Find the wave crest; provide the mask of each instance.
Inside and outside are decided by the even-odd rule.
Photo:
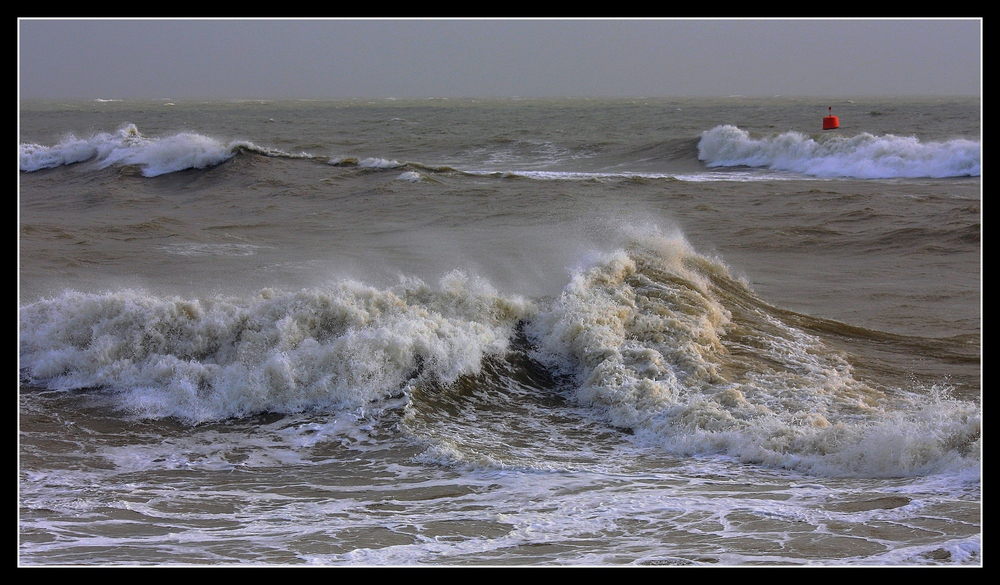
[[[281,293],[265,290],[253,298],[219,298],[199,300],[157,297],[136,291],[90,294],[69,292],[21,308],[21,367],[32,380],[54,389],[108,388],[118,393],[123,407],[145,417],[174,417],[192,423],[266,412],[294,412],[355,407],[397,394],[413,379],[452,382],[460,376],[478,373],[483,357],[505,351],[517,322],[529,313],[531,305],[517,297],[502,297],[487,283],[453,271],[434,289],[415,279],[382,291],[350,281],[331,289]]]
[[[848,356],[827,346],[821,339],[781,320],[719,261],[694,252],[682,237],[645,237],[579,271],[550,308],[540,313],[526,329],[536,343],[538,360],[570,377],[576,401],[597,411],[610,425],[631,430],[641,440],[682,456],[722,454],[745,462],[800,470],[821,475],[878,477],[928,474],[953,466],[975,466],[978,462],[981,413],[976,405],[946,398],[946,389],[911,391],[875,388],[855,376]]]
[[[115,166],[134,166],[139,168],[143,176],[152,177],[189,169],[204,169],[223,163],[245,150],[269,156],[303,157],[307,155],[294,155],[259,146],[247,141],[224,142],[214,138],[194,133],[181,133],[160,138],[148,138],[142,135],[134,124],[127,124],[114,133],[99,133],[83,139],[70,135],[51,147],[27,142],[19,145],[20,171],[30,172],[93,160],[100,169]]]
[[[958,139],[941,142],[922,142],[914,137],[903,137],[891,135],[877,136],[867,133],[849,137],[833,134],[817,139],[798,132],[789,132],[761,138],[752,138],[748,132],[731,125],[723,125],[702,133],[698,146],[699,158],[710,167],[729,167],[738,166],[761,167],[822,177],[848,177],[864,179],[895,178],[936,178],[970,176],[980,176],[980,162],[981,144],[977,141]]]

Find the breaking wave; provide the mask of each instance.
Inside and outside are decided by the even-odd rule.
[[[846,177],[864,179],[909,178],[937,178],[971,176],[980,176],[981,143],[976,140],[958,139],[941,142],[922,142],[917,138],[891,135],[875,136],[866,132],[850,137],[833,134],[816,138],[794,131],[763,137],[753,137],[746,131],[731,125],[723,125],[702,133],[698,146],[699,158],[710,167],[760,167],[821,177]]]

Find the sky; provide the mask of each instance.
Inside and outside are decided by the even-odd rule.
[[[136,20],[114,19],[19,19],[19,99],[300,99],[470,97],[551,97],[844,96],[933,96],[980,95],[982,74],[982,19],[849,20],[835,19],[495,19],[236,19]]]

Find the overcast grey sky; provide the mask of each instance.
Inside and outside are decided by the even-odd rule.
[[[982,21],[978,19],[876,20],[312,20],[65,20],[25,19],[19,20],[19,85],[21,98],[312,99],[362,97],[547,97],[768,96],[977,95],[981,94]]]

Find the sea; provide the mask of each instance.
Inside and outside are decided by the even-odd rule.
[[[18,239],[18,563],[22,566],[744,566],[978,566],[982,564],[982,105],[979,97],[730,98],[29,101],[19,102]],[[840,127],[823,131],[823,118],[832,114]]]

